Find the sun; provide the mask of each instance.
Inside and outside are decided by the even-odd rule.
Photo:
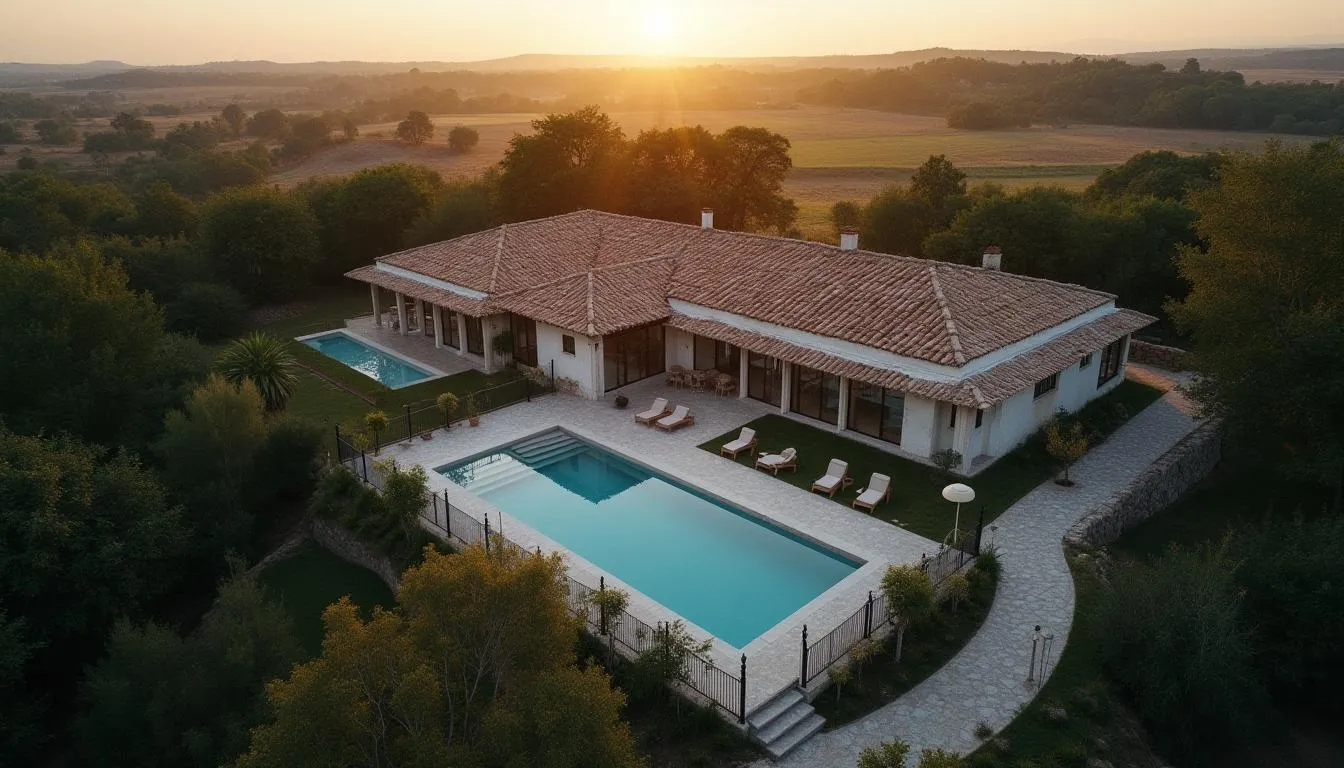
[[[676,45],[678,33],[676,20],[666,8],[651,8],[646,10],[643,16],[643,34],[645,43],[649,48],[650,52],[663,54],[671,52]]]

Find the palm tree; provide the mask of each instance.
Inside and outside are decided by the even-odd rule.
[[[231,383],[238,384],[245,380],[251,380],[262,395],[268,410],[282,410],[298,382],[295,359],[289,351],[287,342],[262,333],[255,333],[235,341],[221,353],[217,361],[217,369]]]

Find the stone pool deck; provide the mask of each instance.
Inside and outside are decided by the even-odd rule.
[[[431,490],[446,494],[450,502],[480,520],[489,515],[492,527],[523,547],[564,552],[572,577],[595,588],[601,571],[538,532],[438,474],[432,470],[557,426],[607,447],[653,469],[664,472],[797,533],[864,560],[866,564],[741,650],[716,640],[712,653],[717,664],[736,675],[742,652],[748,657],[747,708],[752,709],[795,681],[799,675],[801,630],[805,622],[813,639],[829,631],[862,607],[869,590],[878,590],[881,576],[890,563],[912,563],[937,550],[937,544],[903,529],[698,448],[698,444],[778,409],[758,402],[686,390],[669,390],[658,377],[623,388],[631,407],[618,411],[609,401],[591,401],[564,395],[551,395],[482,415],[480,427],[461,426],[434,432],[431,440],[416,440],[383,448],[382,457],[421,464],[428,470]],[[668,397],[672,405],[687,404],[696,418],[696,424],[669,434],[634,423],[633,416],[659,396]],[[679,616],[606,573],[607,584],[631,591],[630,613],[650,624]],[[687,621],[695,635],[708,638],[709,634]],[[770,435],[759,435],[768,445]]]

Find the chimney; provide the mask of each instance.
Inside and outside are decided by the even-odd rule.
[[[843,227],[840,232],[840,249],[843,251],[853,251],[858,249],[859,233],[857,229],[853,227]]]
[[[713,221],[714,215],[712,208],[703,208],[701,212],[701,229],[713,229],[714,225]]]
[[[985,247],[982,258],[982,268],[988,270],[1001,271],[1002,252],[1000,246],[991,245]]]

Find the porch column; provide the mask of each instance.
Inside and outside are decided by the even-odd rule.
[[[780,410],[781,415],[789,413],[791,404],[791,382],[792,364],[786,361],[781,361]]]
[[[851,382],[849,378],[842,376],[839,382],[839,400],[837,408],[837,423],[834,428],[837,433],[843,432],[847,424],[849,392]]]
[[[482,353],[484,361],[484,373],[493,373],[496,369],[496,356],[493,350],[493,341],[497,331],[494,325],[494,321],[493,316],[483,317],[481,323],[482,333]]]
[[[398,292],[395,294],[400,335],[407,335],[408,329],[407,321],[408,319],[406,309],[404,294]]]
[[[370,289],[373,315],[374,314],[375,327],[383,327],[383,322],[381,303],[380,288],[376,285],[370,284]]]
[[[416,298],[413,303],[413,308],[415,320],[415,325],[417,330],[421,331],[422,335],[427,335],[428,330],[424,327],[423,316],[423,300]]]
[[[743,348],[739,348],[739,370],[738,393],[738,399],[747,399],[747,386],[749,369],[748,360],[748,351]]]
[[[974,428],[975,409],[953,405],[957,412],[957,419],[953,434],[952,449],[961,454],[963,462],[958,471],[963,473],[967,471],[974,456],[969,455],[971,438]]]
[[[440,350],[443,346],[443,328],[441,307],[435,303],[432,308],[433,331],[435,342],[435,348]]]
[[[455,351],[458,356],[464,355],[467,344],[466,316],[460,312],[454,314],[458,332],[458,345]]]

